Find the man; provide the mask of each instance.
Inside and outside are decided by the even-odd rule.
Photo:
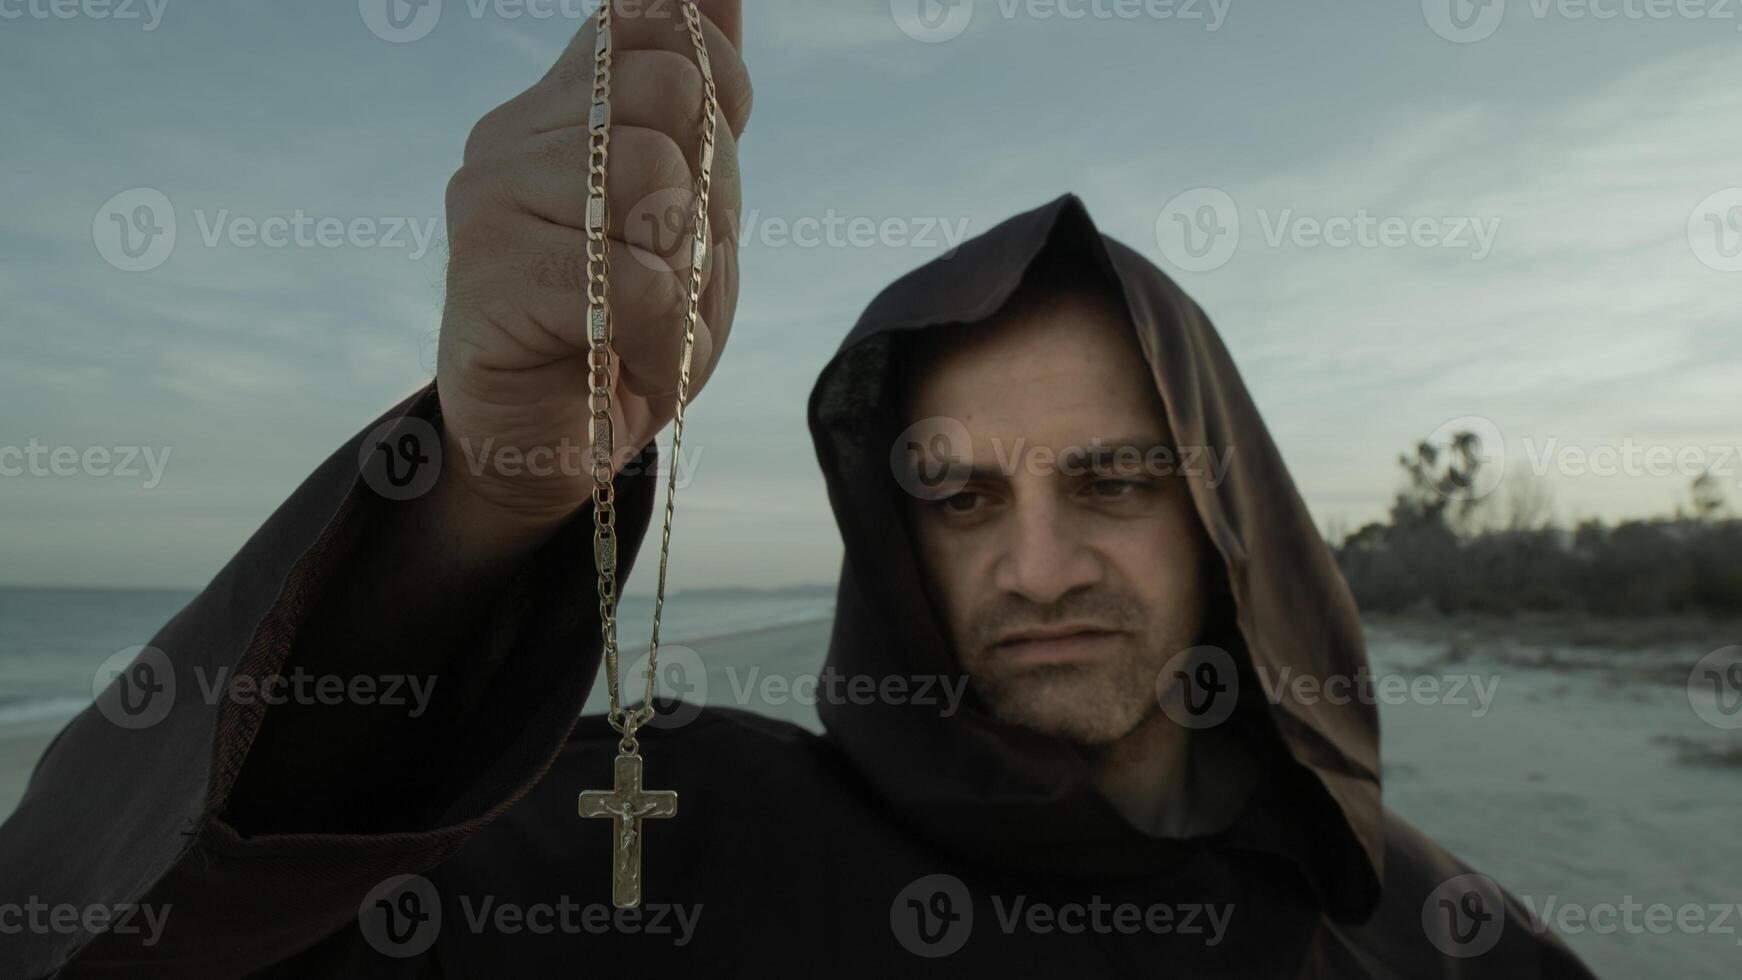
[[[101,700],[60,733],[0,838],[0,902],[157,911],[162,927],[148,934],[83,919],[0,938],[5,975],[166,977],[1008,975],[1304,977],[1587,977],[1581,965],[1513,901],[1382,808],[1374,707],[1265,698],[1255,680],[1286,668],[1324,678],[1354,675],[1365,662],[1354,606],[1230,360],[1202,312],[1141,256],[1099,234],[1074,196],[1018,216],[884,290],[824,369],[809,400],[810,426],[846,547],[826,670],[889,692],[970,677],[968,703],[894,695],[821,703],[827,735],[712,706],[681,726],[643,730],[649,786],[681,794],[677,819],[644,822],[643,909],[610,913],[606,863],[617,827],[576,816],[576,793],[607,780],[619,737],[598,718],[575,719],[600,668],[589,474],[584,467],[537,476],[462,465],[463,446],[554,447],[586,431],[584,306],[575,274],[585,193],[577,156],[590,82],[590,27],[545,80],[480,123],[450,197],[453,255],[437,382],[334,453],[152,644],[164,673],[126,672],[107,696],[162,717],[128,727]],[[644,448],[619,464],[620,576],[628,576],[654,510],[654,436],[672,416],[676,351],[673,244],[620,217],[614,221],[621,444]],[[688,185],[696,92],[681,33],[651,17],[618,22],[612,213]],[[296,671],[324,678],[434,677],[429,709],[415,716],[358,698],[340,703],[190,697],[198,677],[273,678]],[[730,127],[717,160],[721,229],[737,207],[736,151],[749,103],[733,2],[707,4],[709,45]],[[736,255],[729,235],[711,250],[698,376],[704,383],[724,347],[736,299]],[[433,474],[422,493],[380,479],[379,447]]]

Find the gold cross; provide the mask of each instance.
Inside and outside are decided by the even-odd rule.
[[[618,908],[638,907],[641,897],[641,822],[643,818],[667,818],[676,815],[677,793],[673,791],[649,791],[642,788],[642,758],[636,754],[618,754],[615,759],[614,790],[592,790],[581,792],[579,799],[580,817],[611,817],[614,829],[613,904]]]

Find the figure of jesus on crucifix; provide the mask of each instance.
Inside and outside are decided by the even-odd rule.
[[[614,821],[613,904],[620,909],[634,907],[640,903],[641,823],[642,818],[667,818],[676,815],[677,795],[674,791],[642,789],[642,758],[636,755],[620,754],[616,758],[613,790],[591,790],[580,793],[579,812],[581,817],[611,817]]]

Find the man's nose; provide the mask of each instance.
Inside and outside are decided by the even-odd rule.
[[[1038,604],[1051,604],[1076,589],[1099,582],[1104,574],[1103,563],[1084,535],[1071,510],[1050,493],[1019,493],[994,572],[994,585],[1002,591],[1019,594]]]

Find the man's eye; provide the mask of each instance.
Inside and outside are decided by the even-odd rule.
[[[973,511],[981,501],[981,495],[972,491],[965,491],[957,493],[938,502],[939,506],[945,510],[954,513],[968,513]]]
[[[1139,481],[1111,479],[1095,480],[1091,486],[1096,496],[1106,499],[1118,499],[1135,494],[1146,486]]]

